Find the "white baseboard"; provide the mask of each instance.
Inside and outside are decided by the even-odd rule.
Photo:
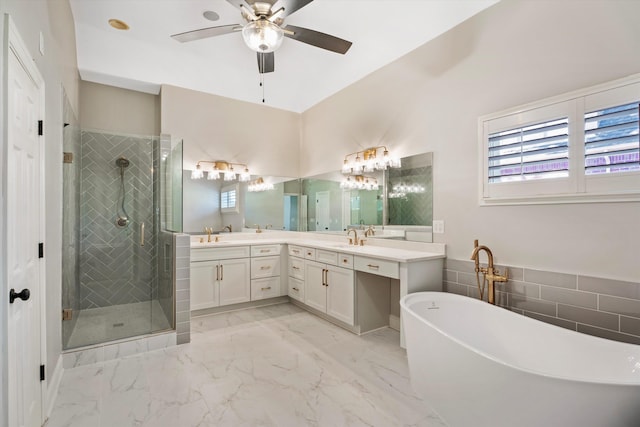
[[[400,331],[400,317],[398,316],[393,315],[389,315],[389,326],[390,328],[395,330]]]
[[[57,397],[64,371],[63,364],[63,359],[62,354],[60,354],[53,371],[49,377],[47,381],[47,387],[45,407],[46,409],[45,418],[49,418],[54,407],[56,398]]]

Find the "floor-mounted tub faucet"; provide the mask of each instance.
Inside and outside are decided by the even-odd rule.
[[[495,305],[495,282],[506,282],[508,279],[507,269],[505,268],[505,275],[500,275],[498,270],[494,266],[493,254],[489,248],[483,245],[479,246],[477,238],[474,242],[474,249],[470,259],[475,261],[475,269],[479,292],[480,292],[480,299],[483,299],[484,293],[485,283],[489,283],[488,290],[488,302]],[[486,268],[480,267],[479,260],[479,252],[484,250],[488,258],[488,264]],[[483,280],[482,287],[480,284],[479,273],[483,273]]]

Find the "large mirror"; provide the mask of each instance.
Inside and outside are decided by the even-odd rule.
[[[253,182],[260,180],[259,185],[248,185],[245,195],[244,222],[246,227],[253,228],[262,227],[276,230],[299,231],[300,210],[301,202],[300,180],[273,176],[257,178]]]
[[[308,200],[307,219],[301,218],[302,223],[306,222],[308,231],[325,232],[343,231],[349,228],[365,228],[370,225],[377,226],[384,225],[385,229],[403,231],[402,236],[406,238],[406,231],[419,240],[431,240],[432,210],[432,153],[425,153],[402,158],[402,166],[368,174],[365,178],[380,184],[378,189],[342,189],[341,185],[346,177],[337,171],[302,179],[301,187],[303,196]]]
[[[379,231],[384,224],[384,230],[401,230],[396,236],[418,240],[430,241],[432,220],[432,153],[425,153],[402,158],[402,167],[366,174],[370,180],[379,184],[379,189],[347,189],[340,187],[346,177],[338,171],[301,179],[286,177],[261,177],[264,183],[273,187],[259,191],[249,191],[249,185],[245,183],[238,184],[240,210],[235,214],[225,214],[220,211],[219,200],[222,187],[229,184],[220,181],[190,180],[190,171],[185,171],[184,182],[184,232],[199,233],[205,227],[221,230],[227,225],[232,225],[234,231],[244,228],[270,228],[275,230],[306,231],[330,233],[340,233],[349,228],[363,228],[373,224]],[[393,233],[379,233],[375,237],[394,237]],[[255,182],[260,177],[253,177]]]

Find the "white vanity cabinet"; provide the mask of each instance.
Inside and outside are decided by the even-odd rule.
[[[192,310],[196,310],[249,301],[251,296],[250,289],[250,263],[248,246],[239,246],[237,247],[196,249],[191,252],[190,274],[191,286],[190,297]]]
[[[335,266],[338,262],[338,253],[317,249],[315,253],[316,259],[328,261],[324,262],[305,260],[305,283],[304,303],[309,306],[343,322],[351,326],[355,324],[355,303],[354,273],[352,269]]]
[[[305,287],[305,263],[304,259],[305,253],[305,248],[294,245],[288,245],[288,295],[292,298],[304,303]]]
[[[287,294],[282,289],[282,285],[280,268],[281,262],[281,245],[276,244],[270,245],[261,245],[251,246],[251,301],[275,297]]]

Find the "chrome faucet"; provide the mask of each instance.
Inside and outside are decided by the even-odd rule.
[[[231,234],[232,232],[232,225],[230,224],[231,225],[224,226],[222,230],[222,232],[223,232],[228,229]]]
[[[358,236],[357,230],[354,228],[352,228],[347,231],[347,235],[348,237],[353,230],[354,234],[354,238],[349,238],[349,240],[350,244],[357,245],[359,241]]]
[[[505,267],[505,275],[500,275],[498,270],[494,266],[494,261],[492,252],[488,247],[483,245],[479,246],[477,238],[474,242],[474,249],[470,259],[475,261],[475,270],[481,299],[483,299],[484,289],[484,282],[487,281],[489,285],[488,290],[488,302],[495,305],[495,282],[504,282],[508,281],[508,273]],[[479,260],[479,252],[483,250],[486,254],[488,259],[488,264],[486,268],[480,267]],[[484,278],[482,287],[480,286],[479,273],[483,273]]]
[[[259,224],[253,224],[257,227],[256,229],[256,233],[262,233],[262,229],[261,229]]]

